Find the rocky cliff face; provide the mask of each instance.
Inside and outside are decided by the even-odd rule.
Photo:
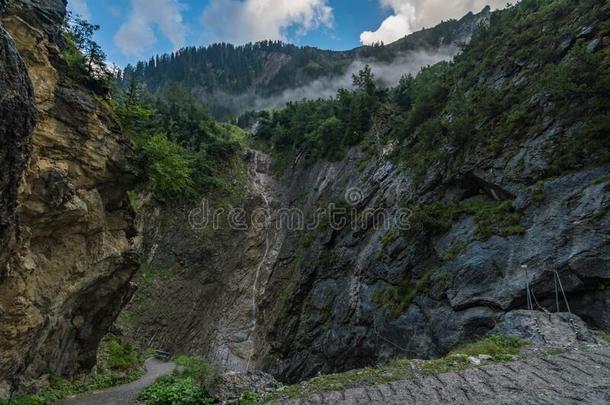
[[[265,226],[280,206],[281,198],[278,187],[270,172],[270,157],[262,153],[247,150],[230,168],[230,176],[233,180],[233,196],[218,199],[213,196],[198,203],[167,207],[149,200],[139,211],[144,264],[137,281],[139,286],[138,293],[119,319],[118,325],[123,333],[139,343],[141,347],[161,348],[176,354],[182,353],[202,356],[231,370],[244,371],[254,368],[257,311],[260,298],[265,294],[264,287],[281,245],[283,233]]]
[[[178,351],[204,355],[238,370],[244,363],[222,360],[226,345],[214,339],[222,322],[232,324],[231,336],[241,336],[239,342],[254,342],[248,365],[268,371],[285,381],[295,381],[321,373],[336,372],[385,362],[395,357],[434,357],[493,330],[497,320],[524,308],[573,311],[594,328],[610,329],[610,236],[610,181],[607,155],[594,150],[589,159],[580,159],[574,145],[583,145],[591,119],[588,113],[599,106],[586,104],[576,118],[567,111],[573,106],[556,103],[541,91],[533,90],[525,106],[541,111],[497,145],[474,141],[457,146],[429,144],[417,153],[435,153],[445,158],[424,160],[422,174],[398,166],[418,157],[407,147],[417,145],[417,133],[405,135],[401,159],[389,159],[397,142],[382,142],[393,123],[380,116],[364,147],[353,148],[341,162],[307,162],[298,153],[286,170],[275,178],[273,207],[285,209],[313,227],[299,226],[298,218],[280,232],[264,266],[258,267],[268,250],[266,231],[233,230],[224,237],[215,237],[207,254],[200,253],[195,239],[182,239],[180,230],[173,226],[155,232],[159,241],[155,261],[171,254],[171,265],[181,269],[154,285],[146,307],[164,309],[133,324],[131,334],[145,345],[156,341]],[[596,2],[597,12],[588,14],[565,6],[560,34],[550,50],[559,65],[568,65],[574,50],[606,61],[609,42],[607,5]],[[502,86],[521,95],[539,75],[540,61],[521,52],[513,58],[506,55],[516,52],[509,41],[500,45],[508,50],[481,70],[476,80],[492,91]],[[257,292],[254,325],[244,316],[253,283]],[[265,205],[253,185],[248,212]],[[329,211],[339,215],[333,227]],[[557,164],[562,158],[578,164]],[[177,335],[183,344],[171,345]],[[178,214],[185,223],[189,212]],[[176,215],[160,215],[173,222]],[[607,102],[600,105],[607,113]]]
[[[356,166],[366,155],[355,149],[345,161],[333,164],[321,163],[310,169],[297,168],[285,178],[290,203],[303,199],[307,219],[319,208],[341,201],[347,193],[362,192],[353,208],[358,219],[366,218],[367,212],[384,212],[390,223],[383,228],[371,221],[311,232],[292,232],[283,246],[259,309],[261,335],[260,366],[288,381],[294,381],[320,373],[336,372],[384,362],[396,356],[431,357],[442,355],[455,346],[488,333],[503,314],[527,306],[527,280],[536,299],[533,305],[554,311],[558,291],[561,311],[567,309],[554,276],[558,274],[572,310],[597,328],[608,329],[610,240],[607,233],[610,190],[606,176],[609,166],[594,167],[544,183],[544,201],[533,201],[534,187],[525,187],[510,164],[511,155],[489,162],[478,162],[466,172],[459,175],[458,167],[451,167],[421,188],[414,188],[414,181],[381,156],[373,158],[361,174]],[[440,201],[457,195],[465,201],[474,197],[493,202],[501,192],[511,197],[511,203],[520,209],[523,235],[481,237],[476,215],[464,214],[441,233],[418,227],[414,213],[410,229],[397,231],[397,210],[414,201]],[[518,153],[533,153],[529,145]]]
[[[0,396],[7,394],[9,388],[28,389],[27,382],[49,372],[68,376],[94,365],[99,342],[132,292],[129,282],[137,268],[131,210],[125,196],[137,177],[130,163],[130,146],[98,97],[80,84],[70,79],[62,54],[63,39],[61,28],[66,12],[66,0],[8,1],[8,7],[2,15],[2,59],[0,65],[3,86],[12,86],[2,93],[2,156],[2,221],[18,187],[18,209],[20,223],[8,212],[8,229],[19,229],[19,237],[9,258],[8,270],[0,285]],[[36,99],[31,101],[31,92],[16,51],[24,59]],[[34,112],[30,105],[35,101],[38,118],[30,144],[27,131],[33,122]],[[31,147],[31,158],[19,184],[19,171]],[[9,183],[5,193],[5,173],[9,173]],[[15,50],[6,32],[10,34],[16,46]],[[3,222],[2,243],[6,241]],[[5,74],[11,75],[10,82],[5,81]],[[3,244],[2,253],[8,252]]]
[[[12,39],[0,22],[0,92],[3,96],[0,105],[0,115],[2,119],[0,126],[0,281],[6,276],[8,260],[17,239],[18,221],[16,210],[17,195],[21,176],[30,152],[30,139],[36,115],[32,86],[24,63],[16,48]],[[0,14],[4,11],[5,4],[0,3]]]
[[[120,321],[126,333],[146,347],[159,347],[177,353],[199,354],[232,370],[263,369],[286,381],[296,381],[321,373],[338,372],[385,362],[397,356],[419,358],[441,356],[452,348],[490,332],[504,315],[527,307],[527,283],[531,285],[535,308],[544,307],[554,312],[558,292],[561,312],[568,309],[555,279],[557,273],[571,309],[595,328],[609,330],[608,214],[610,191],[607,166],[591,167],[529,187],[511,164],[515,156],[534,155],[544,135],[519,149],[489,162],[470,154],[472,165],[461,171],[465,161],[458,159],[436,173],[431,167],[429,180],[421,185],[385,157],[383,151],[373,157],[360,148],[352,149],[345,160],[335,163],[319,162],[310,167],[298,162],[277,180],[268,180],[272,211],[267,228],[231,229],[225,222],[217,232],[200,234],[188,222],[190,209],[168,213],[158,209],[154,215],[145,210],[142,217],[149,219],[144,231],[150,267],[136,298]],[[483,201],[495,208],[508,199],[517,210],[523,231],[511,236],[497,234],[481,237],[481,224],[475,213],[459,216],[447,229],[437,233],[417,223],[417,213],[403,208],[413,202],[443,202],[455,198],[461,201]],[[244,205],[246,218],[266,206],[262,189],[258,187],[256,170],[251,162],[248,198]],[[346,221],[331,227],[319,210],[346,208]],[[400,228],[404,212],[409,214],[408,227]],[[253,311],[252,288],[256,289]]]

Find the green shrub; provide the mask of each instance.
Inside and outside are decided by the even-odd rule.
[[[107,370],[100,370],[95,374],[71,381],[56,377],[51,377],[50,386],[39,393],[34,395],[26,395],[13,398],[11,403],[0,401],[1,405],[49,405],[67,397],[82,394],[88,392],[102,390],[111,387],[130,383],[139,379],[143,375],[142,371],[139,369],[126,373]]]
[[[140,395],[139,399],[143,401],[148,405],[201,405],[212,404],[216,401],[207,394],[203,388],[197,384],[193,378],[189,377],[182,377],[174,375],[160,377],[154,384],[149,387]]]
[[[142,147],[146,162],[147,174],[153,191],[159,195],[167,198],[192,193],[193,189],[192,170],[192,160],[179,145],[169,140],[165,134],[159,133],[147,139]]]
[[[63,27],[64,37],[66,41],[66,45],[63,51],[64,59],[68,67],[68,74],[75,80],[80,82],[92,90],[99,94],[107,95],[110,87],[110,80],[112,75],[106,63],[106,56],[101,47],[93,38],[96,32],[100,29],[99,25],[92,24],[80,17],[69,14]]]
[[[494,235],[508,236],[525,234],[525,230],[521,224],[521,213],[513,209],[510,201],[496,201],[481,197],[476,197],[458,204],[446,204],[437,202],[412,208],[412,226],[430,231],[437,234],[442,234],[448,232],[458,219],[464,214],[473,215],[477,224],[477,236],[484,241]]]
[[[419,279],[413,285],[409,279],[405,279],[398,286],[394,285],[389,285],[381,289],[374,292],[372,296],[372,302],[378,307],[383,308],[390,317],[397,318],[405,312],[410,306],[418,295],[426,293],[429,290],[431,281],[431,273],[427,273]]]
[[[64,36],[66,40],[66,47],[63,52],[64,59],[70,70],[72,76],[78,80],[81,80],[87,77],[87,73],[86,60],[84,56],[77,46],[74,34],[68,32]]]
[[[259,395],[255,392],[245,392],[240,395],[238,402],[238,405],[255,405],[261,403],[262,401]]]
[[[541,181],[536,184],[532,191],[532,199],[534,202],[541,203],[545,201],[546,197],[545,195],[544,182]]]
[[[113,335],[107,335],[102,341],[99,349],[98,362],[95,373],[70,380],[55,376],[50,377],[50,386],[35,395],[25,395],[14,398],[9,405],[45,405],[54,403],[64,398],[92,391],[100,390],[119,385],[127,384],[140,378],[143,374],[143,357],[129,345],[122,342]],[[4,405],[6,403],[0,400],[0,404]]]
[[[438,202],[435,202],[430,204],[417,206],[412,208],[411,224],[413,229],[419,229],[428,230],[434,233],[442,234],[449,231],[462,212],[458,205],[450,205]]]
[[[477,223],[477,236],[484,241],[494,235],[504,236],[521,235],[525,233],[525,229],[521,224],[521,213],[513,209],[511,201],[495,201],[482,198],[475,198],[462,203],[463,212],[474,216]]]
[[[181,377],[185,377],[190,378],[204,388],[204,389],[209,390],[215,386],[221,380],[221,373],[218,367],[199,357],[178,356],[174,361],[177,365],[183,367],[182,371],[178,373]]]
[[[453,260],[459,256],[467,249],[468,245],[464,242],[457,242],[448,250],[444,258],[443,259],[448,262]]]
[[[417,289],[413,287],[386,286],[385,288],[375,291],[372,297],[373,303],[385,310],[390,317],[397,318],[406,311],[413,301],[417,294]]]
[[[202,358],[196,357],[179,356],[174,361],[180,367],[172,375],[161,377],[154,384],[148,388],[140,395],[140,399],[150,405],[202,405],[216,403],[215,399],[207,393],[213,386],[217,384],[220,378],[220,370]]]
[[[130,345],[121,342],[116,336],[109,334],[104,339],[99,350],[99,355],[102,366],[104,368],[115,371],[126,371],[138,369],[143,363],[141,355]]]

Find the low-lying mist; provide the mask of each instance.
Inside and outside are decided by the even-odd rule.
[[[220,105],[238,115],[247,111],[271,109],[280,108],[289,102],[300,101],[306,99],[330,98],[335,96],[340,88],[351,89],[353,84],[353,75],[357,73],[367,65],[370,67],[377,81],[384,87],[391,87],[396,85],[402,76],[410,74],[416,75],[422,68],[443,61],[451,60],[459,51],[458,46],[447,46],[434,51],[420,51],[403,53],[390,62],[383,62],[373,59],[362,59],[354,61],[343,75],[317,79],[306,86],[284,90],[281,94],[271,97],[260,97],[253,92],[237,95],[220,92],[205,95],[206,99],[215,105]]]

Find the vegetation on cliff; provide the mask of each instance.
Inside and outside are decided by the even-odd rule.
[[[74,79],[86,85],[101,94],[105,94],[109,91],[112,74],[106,62],[106,55],[99,44],[93,38],[94,34],[101,29],[99,25],[92,24],[80,16],[76,16],[69,14],[64,23],[63,29],[66,45],[63,51],[63,56],[65,61],[69,68],[68,74]]]
[[[72,77],[106,98],[123,131],[133,142],[148,180],[149,186],[159,200],[186,199],[205,191],[224,187],[222,171],[226,160],[240,150],[244,133],[237,127],[215,121],[200,101],[196,100],[191,93],[176,85],[168,86],[162,96],[153,96],[138,83],[134,74],[125,91],[112,84],[113,74],[107,64],[105,54],[93,37],[100,27],[90,23],[81,17],[69,15],[64,26],[65,47],[63,55]]]
[[[134,81],[126,92],[115,89],[111,104],[124,132],[128,135],[134,144],[146,173],[150,187],[159,200],[186,199],[214,189],[221,189],[230,187],[224,180],[227,161],[241,149],[244,141],[244,135],[242,130],[230,124],[219,123],[210,116],[204,106],[189,93],[176,86],[166,93],[163,99],[151,96]]]
[[[392,157],[415,176],[423,176],[428,168],[460,156],[460,152],[466,148],[479,150],[482,156],[493,157],[548,129],[550,116],[559,119],[559,124],[569,136],[558,137],[554,148],[548,150],[549,169],[538,177],[545,178],[610,160],[608,100],[610,85],[610,48],[601,46],[601,40],[587,33],[587,28],[599,20],[605,21],[599,29],[608,31],[607,18],[610,8],[607,2],[587,0],[576,5],[567,0],[525,0],[517,4],[492,14],[490,24],[479,29],[470,42],[452,62],[437,64],[424,69],[416,77],[405,76],[397,87],[387,90],[378,87],[370,72],[366,70],[354,77],[355,90],[341,90],[335,99],[292,103],[282,110],[273,113],[263,112],[258,114],[261,124],[256,137],[269,143],[277,154],[295,156],[302,154],[313,160],[320,158],[340,159],[345,148],[364,141],[379,145],[398,141]],[[579,19],[574,21],[574,7],[578,8]]]

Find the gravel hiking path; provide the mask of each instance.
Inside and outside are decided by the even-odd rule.
[[[164,375],[170,374],[177,366],[171,362],[163,362],[152,358],[145,361],[146,374],[140,379],[129,384],[113,387],[108,389],[85,394],[69,398],[58,402],[59,405],[121,405],[136,404],[138,395],[145,389],[154,383],[156,379]]]
[[[491,404],[495,405],[516,404],[561,404],[610,404],[610,346],[601,346],[585,351],[573,351],[546,358],[534,358],[519,362],[468,369],[460,372],[418,377],[414,379],[350,389],[343,391],[319,393],[307,398],[289,401],[279,401],[274,404],[304,405],[309,404],[321,405],[330,404],[380,404],[389,405],[420,404],[424,405],[449,404]]]

